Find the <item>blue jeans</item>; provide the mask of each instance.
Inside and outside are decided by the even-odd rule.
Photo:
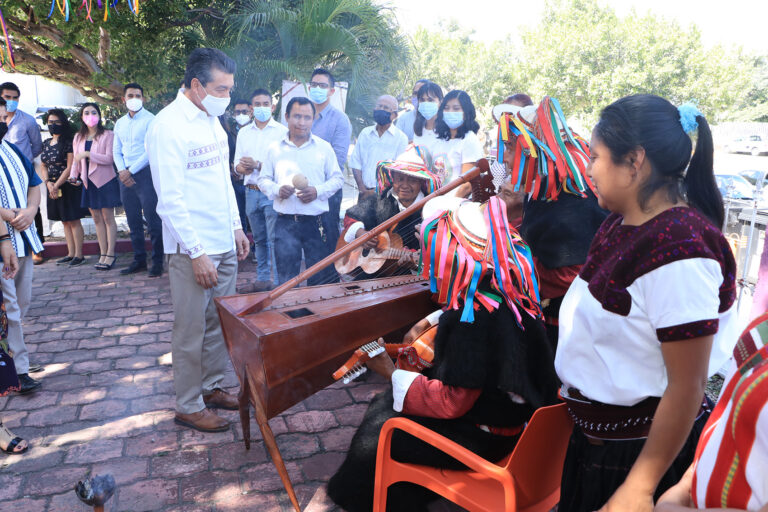
[[[245,197],[245,193],[246,189],[243,180],[238,180],[231,176],[231,180],[235,194],[237,204],[242,226],[244,233],[248,231],[248,225],[246,212]]]
[[[273,203],[262,191],[245,188],[245,196],[246,210],[255,246],[255,254],[257,262],[257,280],[262,281],[271,281],[272,267],[271,263],[274,259],[275,226],[277,215],[273,208]]]
[[[156,212],[157,196],[153,185],[150,168],[146,167],[132,175],[135,183],[132,187],[127,187],[118,180],[120,187],[120,195],[126,215],[126,219],[130,230],[130,236],[134,254],[134,261],[145,262],[147,257],[145,245],[144,225],[143,218],[147,221],[152,247],[152,259],[153,265],[162,268],[164,255],[162,236],[162,222]]]

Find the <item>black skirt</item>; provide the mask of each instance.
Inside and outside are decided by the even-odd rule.
[[[120,189],[117,178],[113,178],[99,189],[89,178],[87,188],[83,185],[81,195],[80,207],[96,210],[100,209],[117,207],[121,205]]]
[[[79,220],[89,215],[88,209],[80,207],[82,195],[82,186],[76,186],[69,183],[64,183],[60,189],[62,193],[61,197],[57,199],[52,199],[47,195],[47,216],[50,221],[72,221]]]
[[[372,511],[373,501],[376,459],[379,436],[383,424],[390,418],[404,416],[454,441],[487,460],[500,461],[513,450],[519,436],[500,436],[486,432],[464,417],[450,420],[402,415],[394,411],[392,393],[390,389],[374,397],[352,441],[346,458],[337,472],[328,482],[328,495],[335,503],[348,512]],[[456,470],[467,469],[464,465],[434,447],[402,431],[393,433],[391,455],[396,461]],[[387,510],[401,512],[425,511],[429,503],[439,496],[424,488],[408,483],[399,483],[389,487]]]
[[[600,509],[624,481],[644,446],[646,439],[622,441],[603,441],[602,445],[591,444],[579,427],[575,426],[569,444],[565,460],[561,484],[561,495],[558,512],[592,512]],[[693,461],[697,443],[709,415],[708,411],[702,414],[696,421],[689,436],[679,454],[661,480],[654,496],[654,502],[667,490],[678,482]]]

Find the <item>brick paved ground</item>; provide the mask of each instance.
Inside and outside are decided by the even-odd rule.
[[[117,271],[131,260],[124,254],[110,273],[97,272],[89,264],[72,270],[46,263],[35,268],[33,302],[24,327],[33,362],[45,365],[45,372],[33,375],[43,380],[42,390],[29,396],[0,397],[0,417],[6,425],[31,442],[33,449],[21,456],[0,455],[0,498],[3,510],[76,512],[91,510],[77,500],[72,488],[86,474],[113,473],[119,489],[108,504],[107,511],[275,511],[292,510],[273,465],[269,460],[254,421],[251,425],[255,440],[249,453],[245,451],[237,411],[222,411],[233,424],[225,433],[204,434],[177,426],[173,421],[174,401],[170,352],[170,338],[173,319],[167,275],[151,281],[145,275],[122,277]],[[334,510],[323,493],[324,484],[341,461],[370,398],[384,387],[382,380],[373,378],[366,382],[344,387],[337,385],[320,392],[270,422],[304,509],[311,511]],[[256,277],[252,264],[242,264],[239,282]],[[238,380],[231,371],[224,382],[236,392]]]

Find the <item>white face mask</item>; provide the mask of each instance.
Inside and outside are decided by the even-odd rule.
[[[245,114],[239,114],[235,116],[235,119],[238,124],[238,125],[243,126],[247,125],[250,121],[251,120],[249,115]]]
[[[211,95],[206,92],[206,96],[202,99],[195,93],[210,117],[217,117],[223,115],[230,103],[231,99],[229,96],[221,98]]]
[[[142,109],[143,105],[143,100],[139,98],[131,98],[127,100],[126,101],[126,106],[130,111],[135,112],[136,112]]]

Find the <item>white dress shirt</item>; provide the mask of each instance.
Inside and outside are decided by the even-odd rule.
[[[255,121],[250,123],[242,128],[238,131],[234,161],[235,168],[242,157],[249,157],[263,164],[266,158],[268,148],[272,144],[284,138],[288,130],[285,126],[271,118],[263,129],[258,128]],[[254,169],[251,174],[245,175],[244,182],[245,185],[257,185],[260,170]]]
[[[131,117],[129,113],[117,120],[114,127],[113,150],[113,159],[118,171],[128,169],[132,175],[143,169],[150,163],[145,147],[146,134],[150,124],[155,116],[143,107]]]
[[[165,254],[175,254],[178,247],[193,259],[205,254],[223,254],[235,249],[234,231],[242,228],[234,191],[230,179],[227,135],[216,117],[209,116],[193,104],[183,93],[179,93],[174,101],[157,114],[147,133],[146,145],[149,158],[154,186],[158,196],[157,211],[163,222],[163,238]]]
[[[299,147],[289,140],[287,133],[282,140],[271,145],[269,149],[258,180],[259,189],[273,201],[273,208],[279,214],[319,215],[328,211],[328,199],[343,186],[343,178],[333,148],[329,143],[313,134],[310,139]],[[295,174],[303,174],[308,180],[309,186],[315,187],[318,197],[310,203],[304,203],[294,194],[285,200],[279,197],[280,186],[288,185],[293,186],[292,180]]]
[[[364,128],[360,133],[349,161],[349,168],[361,170],[363,182],[366,188],[371,189],[376,188],[376,169],[379,162],[386,160],[393,160],[405,152],[408,141],[407,136],[393,124],[380,137],[375,125]]]

